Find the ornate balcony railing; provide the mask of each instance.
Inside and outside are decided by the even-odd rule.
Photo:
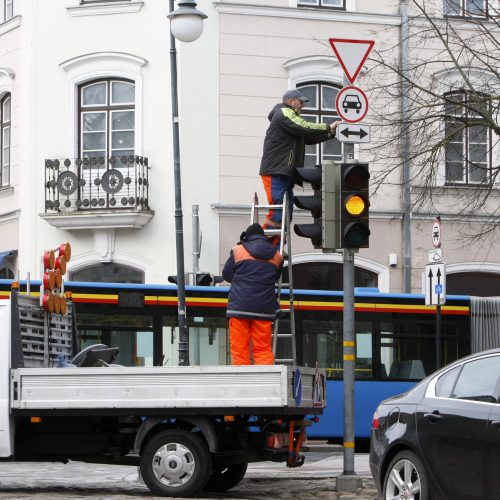
[[[99,157],[68,159],[45,159],[45,213],[49,215],[73,215],[103,211],[114,212],[127,211],[150,211],[148,194],[149,186],[149,174],[148,157],[132,156],[126,156],[105,158]]]

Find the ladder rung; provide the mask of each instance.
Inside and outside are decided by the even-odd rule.
[[[290,358],[291,359],[275,359],[275,364],[281,364],[290,363],[294,363],[294,360]]]
[[[267,235],[280,235],[281,233],[281,229],[264,229],[264,234]]]
[[[281,283],[281,287],[283,288],[284,287],[288,287],[291,285],[288,283]]]
[[[286,313],[286,314],[290,313],[290,309],[281,309],[280,312],[282,313]]]
[[[277,208],[282,209],[284,206],[284,204],[272,205],[274,204],[260,204],[258,205],[254,205],[255,210],[256,209],[265,208],[263,209],[273,208]]]
[[[292,334],[290,333],[286,334],[282,334],[278,333],[275,335],[279,338],[291,338],[292,336]]]

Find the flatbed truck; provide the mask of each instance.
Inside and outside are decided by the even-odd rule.
[[[0,302],[0,461],[79,461],[95,463],[139,465],[142,478],[154,495],[184,497],[196,495],[203,491],[227,491],[243,479],[248,463],[267,460],[287,463],[291,467],[302,465],[301,445],[305,442],[305,430],[322,412],[325,405],[325,373],[318,369],[283,365],[245,366],[124,367],[102,362],[100,366],[53,367],[64,350],[64,366],[75,357],[68,346],[75,335],[69,326],[61,336],[53,322],[55,315],[39,316],[41,344],[44,361],[34,362],[34,323],[37,317],[36,306],[14,289],[10,299]],[[100,353],[86,349],[96,358]]]

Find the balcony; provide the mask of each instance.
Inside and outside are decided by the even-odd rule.
[[[68,159],[45,159],[45,212],[39,216],[55,227],[68,230],[81,229],[126,228],[140,228],[147,224],[154,214],[149,205],[149,174],[148,157],[128,156],[106,158],[99,157]]]

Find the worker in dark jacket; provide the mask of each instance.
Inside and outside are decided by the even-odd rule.
[[[305,145],[320,143],[335,137],[335,130],[338,122],[330,123],[314,123],[301,118],[300,113],[308,99],[297,89],[285,91],[281,103],[274,106],[268,117],[270,124],[267,130],[263,148],[263,154],[259,173],[262,179],[269,204],[274,205],[282,204],[285,192],[288,196],[290,219],[293,211],[293,188],[296,182],[295,168],[304,167]],[[279,228],[283,211],[270,209],[263,228]],[[275,238],[275,245],[280,240]]]
[[[283,259],[276,247],[265,237],[263,229],[258,223],[250,225],[240,236],[241,242],[233,247],[222,272],[225,280],[231,283],[226,316],[229,318],[231,358],[234,365],[250,365],[250,341],[252,345],[254,364],[265,365],[274,364],[274,357],[271,344],[272,338],[272,323],[279,308],[276,298],[275,286],[282,269]]]

